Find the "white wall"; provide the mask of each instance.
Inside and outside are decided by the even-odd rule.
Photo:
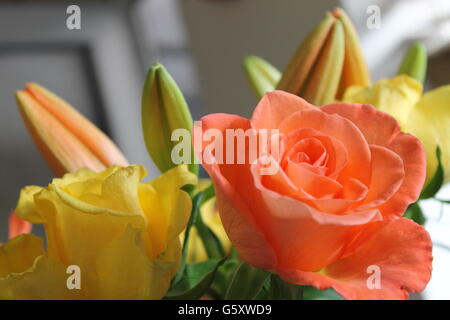
[[[248,116],[256,103],[242,69],[242,60],[246,55],[255,54],[266,59],[279,68],[283,68],[288,59],[307,33],[321,20],[326,11],[334,9],[338,4],[338,0],[305,1],[295,0],[179,0],[187,28],[193,55],[198,67],[200,82],[205,104],[204,109],[208,112],[225,112]]]

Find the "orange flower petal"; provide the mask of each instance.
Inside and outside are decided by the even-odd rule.
[[[367,140],[369,144],[374,144],[386,147],[399,155],[403,161],[405,174],[405,178],[402,185],[391,199],[379,207],[385,217],[399,216],[403,214],[409,204],[415,202],[418,198],[422,189],[426,173],[426,160],[422,145],[418,139],[410,135],[401,133],[400,128],[396,120],[391,116],[369,105],[357,104],[337,103],[321,107],[321,110],[330,114],[337,114],[348,119],[357,125]],[[390,176],[383,173],[383,179]]]
[[[366,196],[368,192],[368,188],[357,179],[350,179],[345,181],[340,191],[336,194],[336,198],[322,199],[317,199],[311,200],[311,204],[321,211],[329,213],[338,214],[346,214],[355,211],[355,210],[350,208],[355,204],[363,200]],[[363,211],[358,207],[356,210]]]
[[[314,109],[310,109],[297,112],[287,117],[280,125],[280,133],[287,134],[301,128],[313,128],[325,134],[333,137],[345,144],[347,150],[348,162],[345,168],[343,168],[338,180],[343,181],[353,178],[357,179],[366,185],[370,180],[370,152],[369,147],[363,135],[356,125],[347,119],[338,115],[331,115],[322,111],[318,108]]]
[[[251,122],[253,128],[258,129],[277,129],[282,121],[288,116],[298,111],[309,109],[315,109],[316,107],[310,104],[305,100],[297,96],[280,90],[276,90],[265,94],[256,107],[252,115]]]
[[[296,143],[302,139],[307,138],[315,138],[321,141],[321,142],[325,147],[329,156],[325,175],[335,179],[347,163],[347,152],[344,144],[340,141],[330,136],[325,135],[314,129],[310,128],[303,128],[294,131],[284,136],[281,141],[281,154],[288,153]],[[282,166],[284,160],[282,157]]]
[[[388,114],[380,111],[370,105],[343,103],[335,103],[320,107],[321,110],[329,114],[336,114],[348,119],[358,127],[361,131],[369,144],[385,146],[389,144],[400,132],[400,128],[396,120]]]
[[[331,198],[342,189],[342,185],[335,180],[329,178],[329,177],[315,173],[311,170],[300,163],[295,163],[290,160],[288,160],[285,170],[287,175],[298,187],[304,190],[309,194],[315,198]]]
[[[277,264],[277,258],[265,235],[260,231],[260,227],[252,215],[246,204],[242,201],[240,197],[227,181],[222,177],[218,176],[217,171],[211,175],[215,178],[215,186],[217,205],[222,223],[233,245],[237,250],[241,258],[256,267],[264,269],[273,269]]]
[[[307,272],[290,269],[279,269],[278,271],[284,280],[293,283],[305,285],[312,285],[321,290],[332,287],[346,299],[408,299],[408,292],[419,292],[424,289],[431,276],[432,246],[431,239],[423,227],[406,218],[400,218],[387,223],[371,238],[353,254],[343,259],[338,260],[318,272]],[[380,273],[380,289],[368,288],[368,280],[372,273],[367,269],[371,266],[379,267]]]
[[[263,229],[274,249],[279,260],[279,265],[285,265],[294,266],[303,270],[316,270],[335,260],[343,251],[348,234],[349,226],[363,225],[382,218],[377,210],[371,210],[343,215],[337,215],[318,211],[304,201],[300,201],[268,189],[262,184],[259,163],[251,166],[255,185],[260,192],[259,197],[249,198],[259,206],[257,213],[258,221],[264,221]]]
[[[254,188],[251,183],[252,179],[250,173],[248,164],[210,164],[203,162],[203,166],[213,180],[215,188],[218,209],[225,230],[228,236],[238,251],[239,255],[246,261],[257,267],[265,269],[271,269],[275,267],[277,263],[277,259],[273,251],[261,229],[261,222],[256,220],[252,213],[256,210],[250,206],[258,205],[257,201],[253,201],[249,204],[242,199],[255,199],[253,194]],[[203,133],[209,129],[219,129],[223,137],[226,137],[225,129],[240,129],[247,130],[250,126],[250,121],[237,116],[225,114],[211,114],[201,119]],[[194,146],[199,158],[202,158],[203,149],[197,149],[195,140]],[[194,140],[199,133],[200,128],[196,125],[194,128]],[[202,148],[209,144],[209,142],[202,141]]]
[[[387,147],[399,155],[403,160],[405,175],[402,185],[392,198],[387,202],[379,207],[384,216],[402,216],[409,204],[415,202],[419,197],[425,181],[426,175],[426,155],[420,141],[415,137],[408,134],[400,133]]]
[[[292,197],[293,198],[299,198],[307,200],[310,199],[314,199],[311,195],[307,194],[304,190],[295,185],[295,184],[287,175],[283,168],[281,168],[277,162],[272,163],[275,165],[277,169],[275,173],[271,175],[265,175],[261,176],[261,183],[264,187],[277,193]]]
[[[367,208],[376,207],[390,199],[398,190],[402,184],[405,176],[403,161],[396,153],[384,147],[375,145],[370,145],[372,159],[371,163],[372,167],[371,174],[371,181],[369,185],[369,191],[364,201],[365,205],[360,206],[361,209]]]

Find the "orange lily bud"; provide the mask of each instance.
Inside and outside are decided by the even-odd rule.
[[[321,50],[324,45],[328,35],[337,19],[328,12],[325,17],[311,32],[297,50],[284,71],[281,79],[278,85],[277,89],[283,90],[295,94],[300,94],[307,78],[312,72],[313,67]]]
[[[359,41],[358,35],[354,26],[349,18],[341,8],[337,8],[332,14],[341,21],[344,27],[345,39],[345,51],[344,70],[342,74],[342,79],[340,89],[337,98],[341,98],[345,89],[350,86],[356,85],[365,86],[369,85],[371,81],[370,76]]]
[[[57,176],[61,176],[68,172],[73,172],[83,167],[87,167],[96,171],[100,171],[114,164],[125,166],[129,164],[116,145],[97,127],[61,98],[35,83],[28,83],[25,90],[21,90],[16,93],[17,103],[25,123],[36,144],[42,153],[47,162]]]
[[[324,105],[334,101],[342,76],[342,70],[344,63],[345,54],[344,45],[344,32],[342,24],[338,19],[334,24],[331,32],[323,48],[313,72],[307,81],[305,89],[302,94],[302,95],[306,100],[318,105]]]
[[[341,98],[343,92],[349,85],[368,85],[370,81],[369,73],[363,57],[356,31],[351,22],[343,10],[338,8],[333,13],[327,13],[324,19],[314,28],[301,45],[290,61],[283,73],[277,88],[297,95],[316,105],[321,105],[329,103]]]
[[[10,215],[8,223],[9,223],[8,236],[9,239],[11,239],[18,235],[22,234],[26,234],[30,233],[32,228],[32,224],[29,222],[20,218],[13,212]]]

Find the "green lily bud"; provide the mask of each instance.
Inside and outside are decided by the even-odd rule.
[[[275,90],[276,87],[281,77],[281,73],[275,67],[265,60],[259,57],[255,56],[248,56],[244,61],[243,65],[249,82],[252,87],[256,97],[259,99],[262,98],[265,93]]]
[[[405,74],[413,78],[422,83],[423,83],[425,78],[427,67],[427,53],[426,48],[423,44],[419,42],[415,42],[409,49],[404,57],[398,72],[397,75]]]
[[[179,164],[174,162],[172,157],[174,148],[180,141],[172,141],[173,132],[178,129],[186,129],[189,133],[189,139],[192,134],[193,122],[192,117],[185,99],[181,91],[174,80],[161,63],[156,65],[149,70],[144,86],[142,98],[142,126],[145,143],[148,151],[152,159],[160,171],[164,172]],[[184,148],[181,152],[187,152],[191,154],[182,154],[182,159],[188,159],[184,163],[189,164],[189,170],[195,174],[198,174],[198,164],[196,163],[191,141],[182,141],[189,144],[189,148]]]

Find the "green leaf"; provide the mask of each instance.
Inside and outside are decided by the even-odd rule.
[[[184,275],[185,270],[186,266],[186,259],[188,251],[188,246],[191,228],[196,224],[197,219],[200,214],[200,209],[203,204],[214,196],[214,189],[213,185],[211,185],[203,191],[196,193],[192,200],[192,206],[191,215],[186,228],[182,251],[182,257],[179,269],[176,276],[172,282],[172,286],[176,286],[179,281],[181,280]]]
[[[422,191],[421,196],[420,194],[420,199],[426,199],[431,198],[435,196],[442,186],[444,182],[444,169],[442,163],[441,154],[441,150],[439,146],[437,146],[436,151],[436,155],[438,162],[438,163],[435,174],[434,175],[428,184]]]
[[[234,260],[230,254],[230,258],[222,265],[219,268],[210,291],[211,296],[215,299],[220,300],[225,299],[228,287],[229,287],[230,281],[237,268],[240,264],[240,260],[235,259]]]
[[[442,203],[446,204],[450,204],[450,200],[446,200],[437,198],[434,200],[436,200]]]
[[[262,98],[265,93],[275,90],[276,87],[281,77],[281,73],[275,67],[265,60],[259,57],[255,56],[248,56],[244,61],[243,65],[249,82],[255,94],[258,99]]]
[[[228,300],[250,300],[255,299],[258,294],[261,290],[266,280],[270,276],[270,272],[268,271],[256,268],[242,261],[234,273],[227,291],[225,299]]]
[[[312,286],[305,286],[304,291],[304,297],[303,295],[304,300],[344,300],[343,298],[332,289],[331,288],[326,290],[319,290]]]
[[[268,277],[265,282],[263,286],[261,291],[259,293],[255,299],[256,300],[267,300],[270,291],[271,281],[271,277]]]
[[[267,299],[272,300],[303,300],[304,286],[292,284],[288,283],[281,279],[278,275],[272,274],[270,278],[270,288],[267,295]]]
[[[163,299],[172,300],[197,300],[207,293],[213,282],[219,267],[225,262],[226,258],[219,261],[213,261],[211,260],[200,263],[189,265],[186,271],[186,278],[179,282],[177,286],[171,290],[171,292]],[[182,291],[183,286],[186,286],[186,282],[188,289],[181,293],[178,291]],[[191,288],[190,285],[194,285]]]
[[[410,205],[403,216],[412,220],[421,225],[425,225],[423,224],[427,221],[426,220],[425,216],[424,216],[421,208],[417,202]]]
[[[216,266],[219,260],[208,260],[206,261],[191,263],[187,264],[185,269],[184,276],[174,287],[172,287],[167,295],[172,296],[179,295],[187,291],[195,286],[204,278],[206,274],[212,271]]]
[[[415,42],[409,49],[406,54],[399,69],[397,74],[405,74],[413,78],[422,83],[423,83],[425,78],[427,67],[427,53],[426,48],[423,44],[419,42]]]

